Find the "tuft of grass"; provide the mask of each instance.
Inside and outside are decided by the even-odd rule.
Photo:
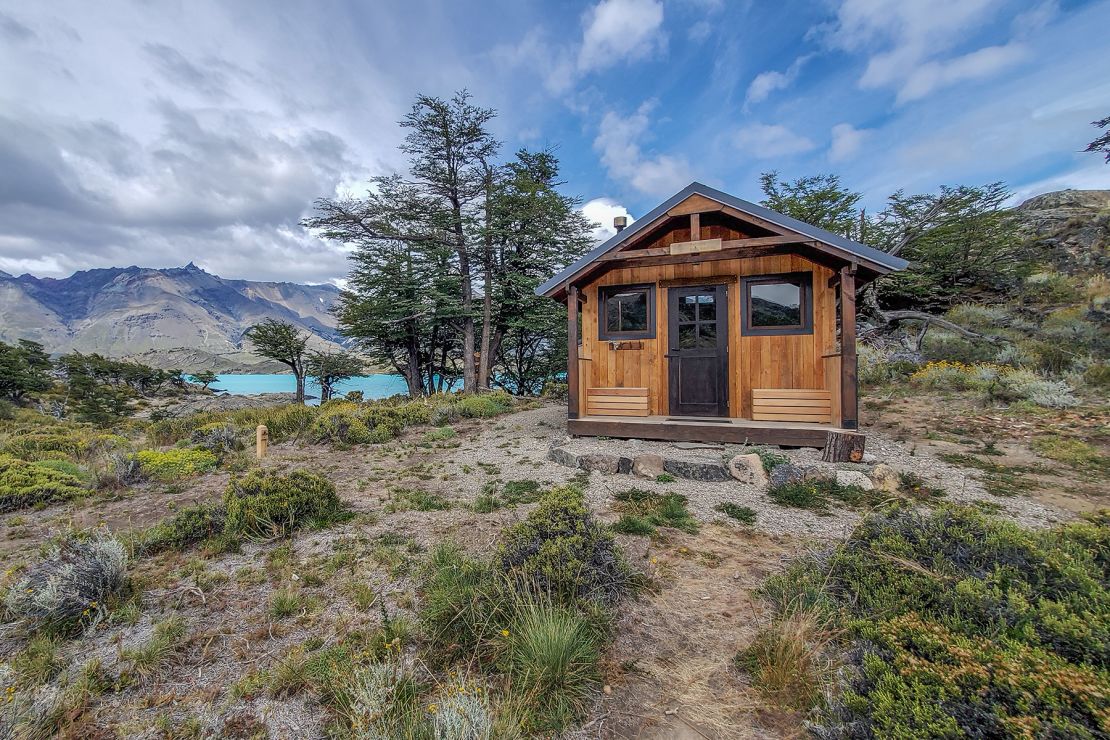
[[[332,483],[324,477],[302,470],[297,470],[284,475],[274,471],[255,470],[242,478],[232,480],[227,487],[223,505],[226,512],[226,534],[268,539],[278,536],[289,536],[295,530],[303,526],[318,528],[350,517],[343,506]]]
[[[420,489],[412,489],[394,488],[391,492],[391,500],[383,509],[388,513],[399,512],[413,510],[426,512],[444,510],[451,508],[450,502],[441,495]]]
[[[274,619],[285,619],[305,612],[314,610],[318,605],[316,600],[307,596],[294,589],[285,588],[275,591],[271,597],[267,613]]]
[[[755,686],[780,705],[796,709],[806,709],[818,703],[823,687],[831,676],[833,666],[826,656],[826,650],[832,634],[816,610],[795,609],[758,632],[752,643],[733,659],[736,667],[750,675]]]
[[[523,607],[502,638],[503,655],[502,663],[508,678],[508,702],[519,712],[523,731],[530,735],[560,732],[585,714],[600,683],[599,669],[600,649],[597,637],[588,621],[576,612],[555,605],[539,602]]]
[[[142,679],[149,677],[171,663],[184,647],[184,638],[186,634],[186,623],[180,615],[174,615],[156,624],[151,638],[142,646],[123,650],[122,657],[129,662],[129,670]]]
[[[836,500],[850,507],[870,505],[881,501],[881,495],[854,485],[840,485],[834,479],[819,478],[799,480],[770,488],[768,494],[774,502],[782,506],[807,509],[820,513],[827,513],[832,502]]]
[[[63,666],[57,654],[61,638],[44,633],[40,633],[33,636],[24,648],[11,657],[10,664],[17,678],[17,687],[31,687],[43,684],[53,678]]]
[[[672,483],[677,480],[675,476],[669,473],[663,473],[655,477],[656,482],[661,483]]]
[[[686,506],[686,498],[679,494],[657,494],[635,488],[614,494],[617,504],[615,508],[622,513],[638,518],[655,527],[664,526],[672,527],[690,533],[696,533],[699,527],[697,521],[689,512]]]
[[[620,518],[613,526],[614,531],[623,534],[641,536],[651,536],[657,532],[657,527],[642,516],[625,513]]]
[[[426,443],[431,443],[449,440],[457,438],[457,433],[454,428],[447,426],[434,428],[425,433],[423,438]]]
[[[907,471],[899,473],[899,478],[898,489],[900,493],[914,499],[934,499],[946,496],[946,491],[937,487],[928,485],[924,478],[917,474],[912,472]]]
[[[753,509],[749,507],[736,504],[732,502],[723,502],[715,507],[716,510],[741,523],[747,525],[754,525],[757,517],[757,512]]]
[[[502,508],[502,501],[495,493],[483,492],[477,496],[471,508],[477,513],[487,514]]]

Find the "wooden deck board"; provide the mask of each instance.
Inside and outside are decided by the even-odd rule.
[[[770,444],[824,448],[829,431],[843,431],[829,423],[773,421],[759,421],[744,419],[670,420],[664,416],[639,416],[594,415],[568,420],[568,430],[570,434],[584,436],[599,436],[680,441],[718,442],[738,444]]]

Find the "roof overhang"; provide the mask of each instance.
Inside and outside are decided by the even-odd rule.
[[[580,284],[612,269],[655,264],[762,256],[770,254],[796,253],[813,261],[837,269],[848,264],[855,266],[861,283],[904,268],[909,264],[905,260],[699,183],[694,182],[597,247],[536,289],[536,294],[564,301],[569,284]],[[628,256],[621,256],[617,250],[673,217],[709,211],[723,211],[768,230],[773,236],[735,240],[712,252],[669,256],[660,250],[630,250]]]

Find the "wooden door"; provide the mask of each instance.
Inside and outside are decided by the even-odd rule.
[[[697,416],[720,417],[728,416],[728,293],[726,284],[692,287],[670,288],[668,292],[668,341],[670,414],[674,416]]]

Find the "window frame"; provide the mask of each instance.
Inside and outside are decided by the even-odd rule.
[[[602,341],[612,341],[654,339],[656,335],[656,286],[653,282],[621,285],[606,285],[598,287],[598,338]],[[646,293],[647,309],[647,328],[639,331],[618,331],[610,332],[607,328],[607,303],[612,294],[641,290]]]
[[[741,320],[741,335],[746,336],[765,336],[808,335],[813,334],[813,274],[810,270],[797,272],[755,275],[742,278],[740,286]],[[753,326],[751,322],[752,317],[751,304],[751,286],[783,283],[797,285],[800,289],[800,301],[799,306],[801,317],[801,324],[781,326]]]

